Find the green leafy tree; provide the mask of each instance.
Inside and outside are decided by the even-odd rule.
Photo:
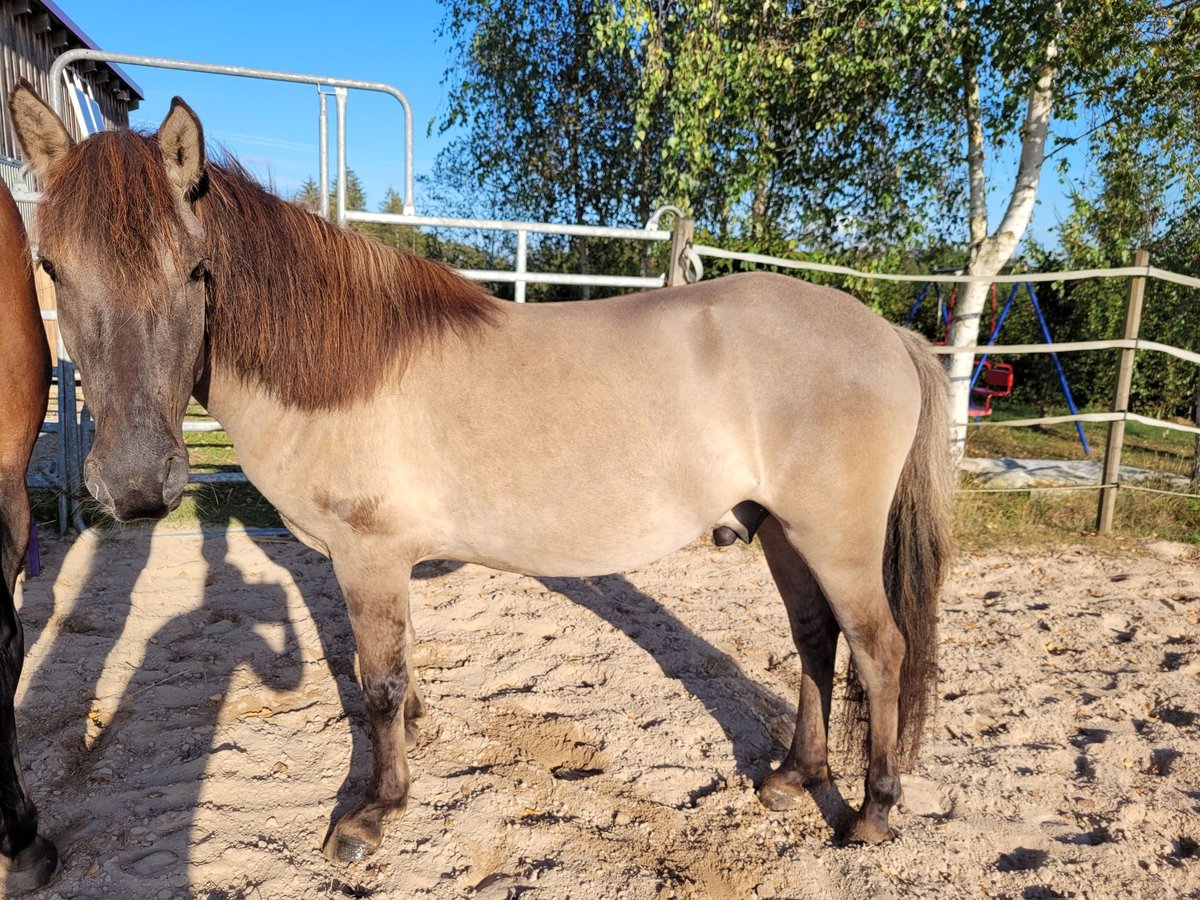
[[[462,132],[439,157],[435,175],[468,200],[466,213],[506,218],[598,224],[643,224],[652,213],[660,170],[650,142],[635,144],[631,93],[638,85],[631,59],[621,49],[600,47],[594,39],[595,25],[608,6],[600,0],[442,0],[447,12],[441,33],[457,48],[445,80],[449,89],[447,111],[438,124],[442,131],[461,126]],[[581,239],[540,238],[531,241],[530,252],[582,271],[635,272],[654,268],[652,248]],[[570,295],[562,290],[531,287],[530,298]],[[509,260],[515,248],[507,241]]]
[[[814,244],[906,242],[939,234],[968,241],[967,274],[995,275],[1013,258],[1031,220],[1049,144],[1074,145],[1125,175],[1128,189],[1149,140],[1169,149],[1154,160],[1166,173],[1194,172],[1198,72],[1196,3],[1164,0],[1010,0],[938,2],[931,0],[835,0],[817,5],[773,0],[629,0],[609,7],[602,41],[630,48],[639,74],[635,124],[639,138],[665,110],[668,122],[662,155],[670,165],[664,195],[712,220],[752,198],[743,216],[753,236],[801,221]],[[975,343],[989,287],[982,283],[962,287],[950,343],[961,346]],[[950,364],[953,413],[965,421],[971,357],[959,354]],[[990,192],[1009,199],[998,224],[989,220],[988,200]]]

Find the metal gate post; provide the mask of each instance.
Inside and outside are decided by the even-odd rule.
[[[527,231],[520,228],[517,232],[516,265],[515,269],[519,276],[527,273]],[[519,303],[524,303],[526,299],[526,281],[518,279],[515,283],[514,292],[514,300]]]
[[[1125,427],[1125,419],[1121,418],[1110,423],[1108,433],[1102,480],[1097,518],[1097,531],[1102,534],[1110,532],[1112,527]],[[1112,412],[1127,414],[1128,410],[1136,350],[1131,347],[1120,351]],[[1130,341],[1136,341],[1139,332],[1146,278],[1143,274],[1131,278],[1127,301],[1123,338]],[[1134,253],[1133,265],[1142,268],[1149,267],[1149,251],[1139,250]]]
[[[405,177],[404,214],[415,215],[413,200],[413,127],[411,107],[405,95],[391,86],[383,83],[208,63],[79,48],[67,51],[56,58],[49,72],[49,83],[53,85],[61,84],[65,67],[76,62],[88,60],[235,76],[333,87],[342,90],[351,89],[376,91],[390,94],[402,105],[405,125]],[[51,108],[61,117],[65,92],[54,90],[49,98]]]
[[[335,91],[335,95],[337,107],[337,166],[338,170],[337,185],[337,223],[341,228],[346,226],[346,179],[347,175],[346,154],[346,127],[345,118],[346,112],[347,90],[339,86]]]
[[[321,216],[328,221],[329,215],[328,160],[328,126],[327,93],[321,90],[318,85],[319,107],[319,211]]]
[[[58,367],[59,381],[59,396],[58,401],[61,477],[63,491],[67,502],[67,521],[60,521],[60,533],[65,533],[67,525],[73,525],[81,532],[84,528],[82,516],[80,458],[81,439],[75,378],[75,367],[63,345],[60,329],[58,341],[59,363]]]

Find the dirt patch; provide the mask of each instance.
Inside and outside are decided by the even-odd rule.
[[[877,849],[836,846],[833,831],[861,797],[861,772],[853,761],[835,760],[836,788],[785,814],[762,809],[752,789],[781,757],[792,726],[799,671],[782,607],[758,550],[698,543],[633,574],[592,579],[533,579],[444,563],[421,565],[412,595],[421,683],[430,710],[410,755],[414,781],[409,809],[372,862],[345,871],[328,865],[319,852],[333,813],[346,810],[367,776],[367,749],[348,622],[328,562],[290,540],[223,533],[133,532],[43,544],[46,574],[24,586],[21,602],[29,653],[18,701],[23,759],[45,829],[67,854],[60,897],[631,897],[1200,897],[1200,567],[1192,550],[1169,544],[1108,556],[1082,549],[963,557],[955,567],[943,601],[941,702],[921,762],[905,782],[905,808],[895,819],[901,839]]]

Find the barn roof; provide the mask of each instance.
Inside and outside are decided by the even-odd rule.
[[[97,50],[102,49],[52,0],[36,0],[37,4],[43,6],[49,14],[74,35],[82,45],[90,49]],[[97,63],[107,66],[124,84],[130,92],[139,100],[144,99],[144,93],[138,84],[118,65],[111,63]]]

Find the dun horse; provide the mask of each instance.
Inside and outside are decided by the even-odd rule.
[[[0,782],[0,879],[7,894],[39,887],[57,874],[59,864],[55,846],[37,834],[39,816],[24,786],[17,746],[13,699],[24,661],[23,628],[14,606],[13,591],[29,543],[30,509],[25,480],[30,457],[46,411],[50,375],[49,354],[34,289],[31,258],[20,214],[6,186],[0,181],[0,570]]]
[[[234,163],[207,160],[200,121],[177,97],[156,135],[107,131],[74,145],[60,121],[26,84],[10,96],[15,126],[27,156],[47,181],[40,217],[41,266],[56,280],[64,338],[83,375],[98,432],[84,472],[90,493],[119,520],[162,516],[179,502],[188,471],[180,424],[190,394],[202,402],[230,434],[244,469],[300,540],[330,556],[350,612],[372,742],[372,770],[365,794],[332,828],[324,850],[333,861],[356,861],[380,846],[385,818],[404,809],[409,791],[405,727],[424,711],[409,663],[408,584],[412,565],[426,558],[447,558],[536,575],[583,576],[635,567],[674,550],[715,524],[749,540],[756,528],[787,610],[804,671],[792,748],[759,790],[766,805],[785,809],[811,784],[829,780],[826,738],[836,637],[845,634],[869,706],[866,798],[848,837],[873,842],[889,838],[888,813],[900,796],[899,768],[918,744],[935,673],[936,597],[945,564],[949,475],[943,372],[919,339],[883,321],[846,294],[782,277],[750,274],[600,302],[520,305],[501,302],[446,268],[337,228],[269,194]]]

